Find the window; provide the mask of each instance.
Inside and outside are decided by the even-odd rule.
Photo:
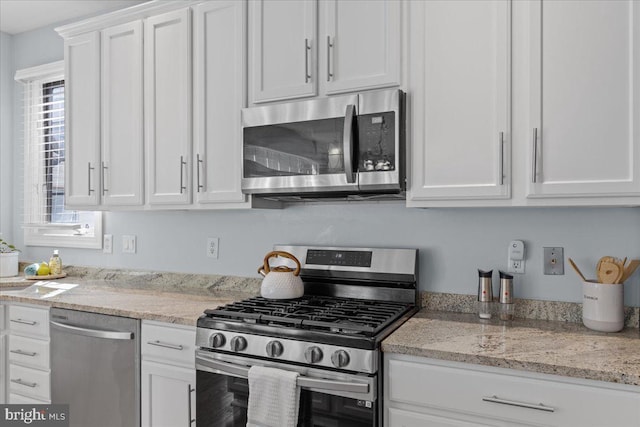
[[[18,71],[15,78],[24,84],[24,203],[23,227],[26,245],[95,248],[101,248],[102,221],[101,212],[66,210],[64,206],[65,136],[64,94],[64,74],[63,61]]]

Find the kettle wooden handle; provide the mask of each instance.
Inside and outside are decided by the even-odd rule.
[[[263,266],[258,269],[259,273],[264,276],[271,271],[268,261],[270,258],[279,256],[291,259],[296,263],[296,270],[292,273],[296,276],[300,275],[301,265],[298,259],[293,255],[287,252],[283,251],[273,251],[266,254],[263,262]],[[273,271],[292,271],[287,267],[275,267]]]

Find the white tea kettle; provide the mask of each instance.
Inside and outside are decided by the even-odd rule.
[[[263,264],[257,271],[264,277],[261,286],[261,296],[268,299],[292,299],[302,297],[304,293],[304,287],[303,282],[299,275],[301,267],[300,263],[296,257],[288,252],[280,251],[272,251],[265,256]],[[286,266],[269,267],[269,259],[278,256],[288,258],[294,261],[297,266],[295,270]]]

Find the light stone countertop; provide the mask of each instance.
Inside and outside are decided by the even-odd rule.
[[[21,276],[0,279],[0,301],[34,304],[127,317],[188,325],[194,325],[205,309],[210,309],[259,294],[260,279],[229,276],[184,274],[178,273],[145,272],[65,266],[68,277],[51,281],[57,284],[77,284],[78,286],[54,297],[43,299],[41,294],[35,292],[32,288],[20,289],[40,282],[33,280],[28,280]]]
[[[86,284],[82,284],[74,288],[52,298],[42,299],[34,292],[29,293],[25,290],[17,291],[0,291],[0,301],[34,304],[134,318],[195,326],[197,320],[203,313],[205,309],[214,308],[234,301],[241,298],[222,294],[218,297],[209,295],[202,296],[145,290],[138,290],[122,288],[110,288]],[[68,280],[63,283],[73,283]]]
[[[481,322],[477,315],[446,312],[428,311],[423,309],[382,342],[383,352],[411,355],[443,360],[506,368],[585,379],[605,381],[640,386],[640,330],[628,328],[618,333],[603,333],[590,330],[578,323],[517,319],[508,323],[493,319]]]

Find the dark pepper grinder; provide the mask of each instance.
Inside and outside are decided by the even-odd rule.
[[[492,279],[492,274],[493,270],[488,271],[478,270],[479,277],[478,286],[477,308],[478,314],[481,319],[490,319],[492,314],[491,312],[491,308],[493,300]]]
[[[500,292],[499,296],[500,308],[499,313],[500,319],[505,321],[512,320],[514,316],[515,306],[513,298],[513,276],[502,271],[499,271],[500,279]]]

